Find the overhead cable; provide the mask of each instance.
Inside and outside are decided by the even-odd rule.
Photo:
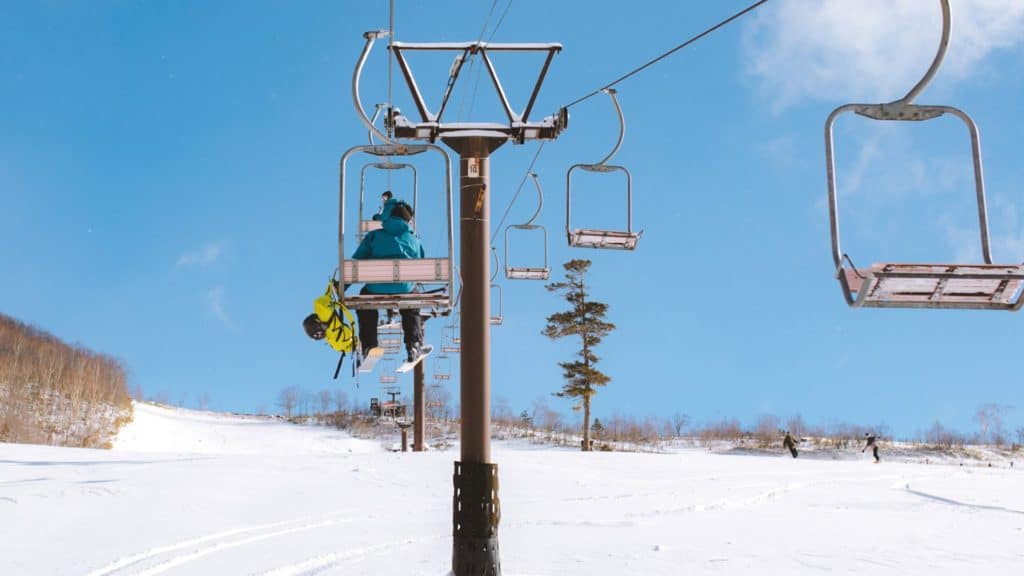
[[[661,60],[699,40],[756,9],[767,2],[769,0],[759,0],[759,1],[680,44],[668,51],[651,60],[639,67],[623,75],[611,82],[572,102],[563,108],[569,108],[606,90],[651,66]]]
[[[492,246],[513,205],[516,200],[519,196],[524,185],[531,172],[533,172],[533,168],[546,142],[542,140],[534,156],[525,172],[523,177],[513,197],[510,201],[501,219],[495,229],[495,233],[492,237],[491,242]]]

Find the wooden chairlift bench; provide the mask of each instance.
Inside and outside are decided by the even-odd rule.
[[[1024,302],[1024,265],[904,264],[876,264],[867,269],[860,270],[844,268],[845,278],[851,292],[857,292],[854,306],[886,308],[942,308],[965,309],[1018,310]]]

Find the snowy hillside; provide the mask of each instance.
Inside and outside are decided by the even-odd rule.
[[[135,421],[123,429],[111,451],[0,444],[0,574],[156,575],[303,574],[438,576],[448,575],[451,552],[452,464],[459,452],[395,453],[383,449],[380,442],[357,440],[337,431],[296,426],[273,420],[135,405]],[[684,574],[809,574],[823,572],[866,574],[1014,574],[1024,566],[1024,474],[1019,468],[871,462],[869,458],[836,461],[769,456],[719,455],[696,449],[670,454],[587,453],[496,441],[493,453],[500,467],[502,518],[499,534],[503,573],[510,576]]]

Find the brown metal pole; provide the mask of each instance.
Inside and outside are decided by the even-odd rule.
[[[413,433],[414,431],[413,452],[421,452],[424,450],[425,426],[425,388],[424,382],[425,378],[424,360],[418,363],[414,368],[414,405],[413,409],[414,425]],[[426,341],[425,328],[426,318],[421,316],[421,328],[423,331],[423,341]]]
[[[461,445],[461,461],[455,463],[454,485],[453,570],[455,576],[501,576],[497,535],[499,507],[496,465],[490,462],[490,221],[489,156],[508,139],[505,134],[451,134],[442,139],[460,155],[460,262],[462,286],[461,307],[462,355],[460,367]]]

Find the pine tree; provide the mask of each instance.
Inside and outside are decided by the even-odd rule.
[[[608,309],[608,304],[588,300],[585,281],[585,276],[591,264],[589,260],[574,259],[564,264],[566,280],[545,285],[548,291],[561,293],[571,307],[568,311],[555,313],[547,318],[547,325],[543,334],[555,340],[570,336],[579,336],[581,345],[577,360],[559,363],[566,381],[562,389],[555,396],[575,399],[574,410],[582,409],[584,414],[582,451],[591,451],[591,429],[590,422],[592,397],[597,393],[597,387],[605,385],[612,379],[595,368],[599,359],[593,350],[616,326],[604,320]]]

